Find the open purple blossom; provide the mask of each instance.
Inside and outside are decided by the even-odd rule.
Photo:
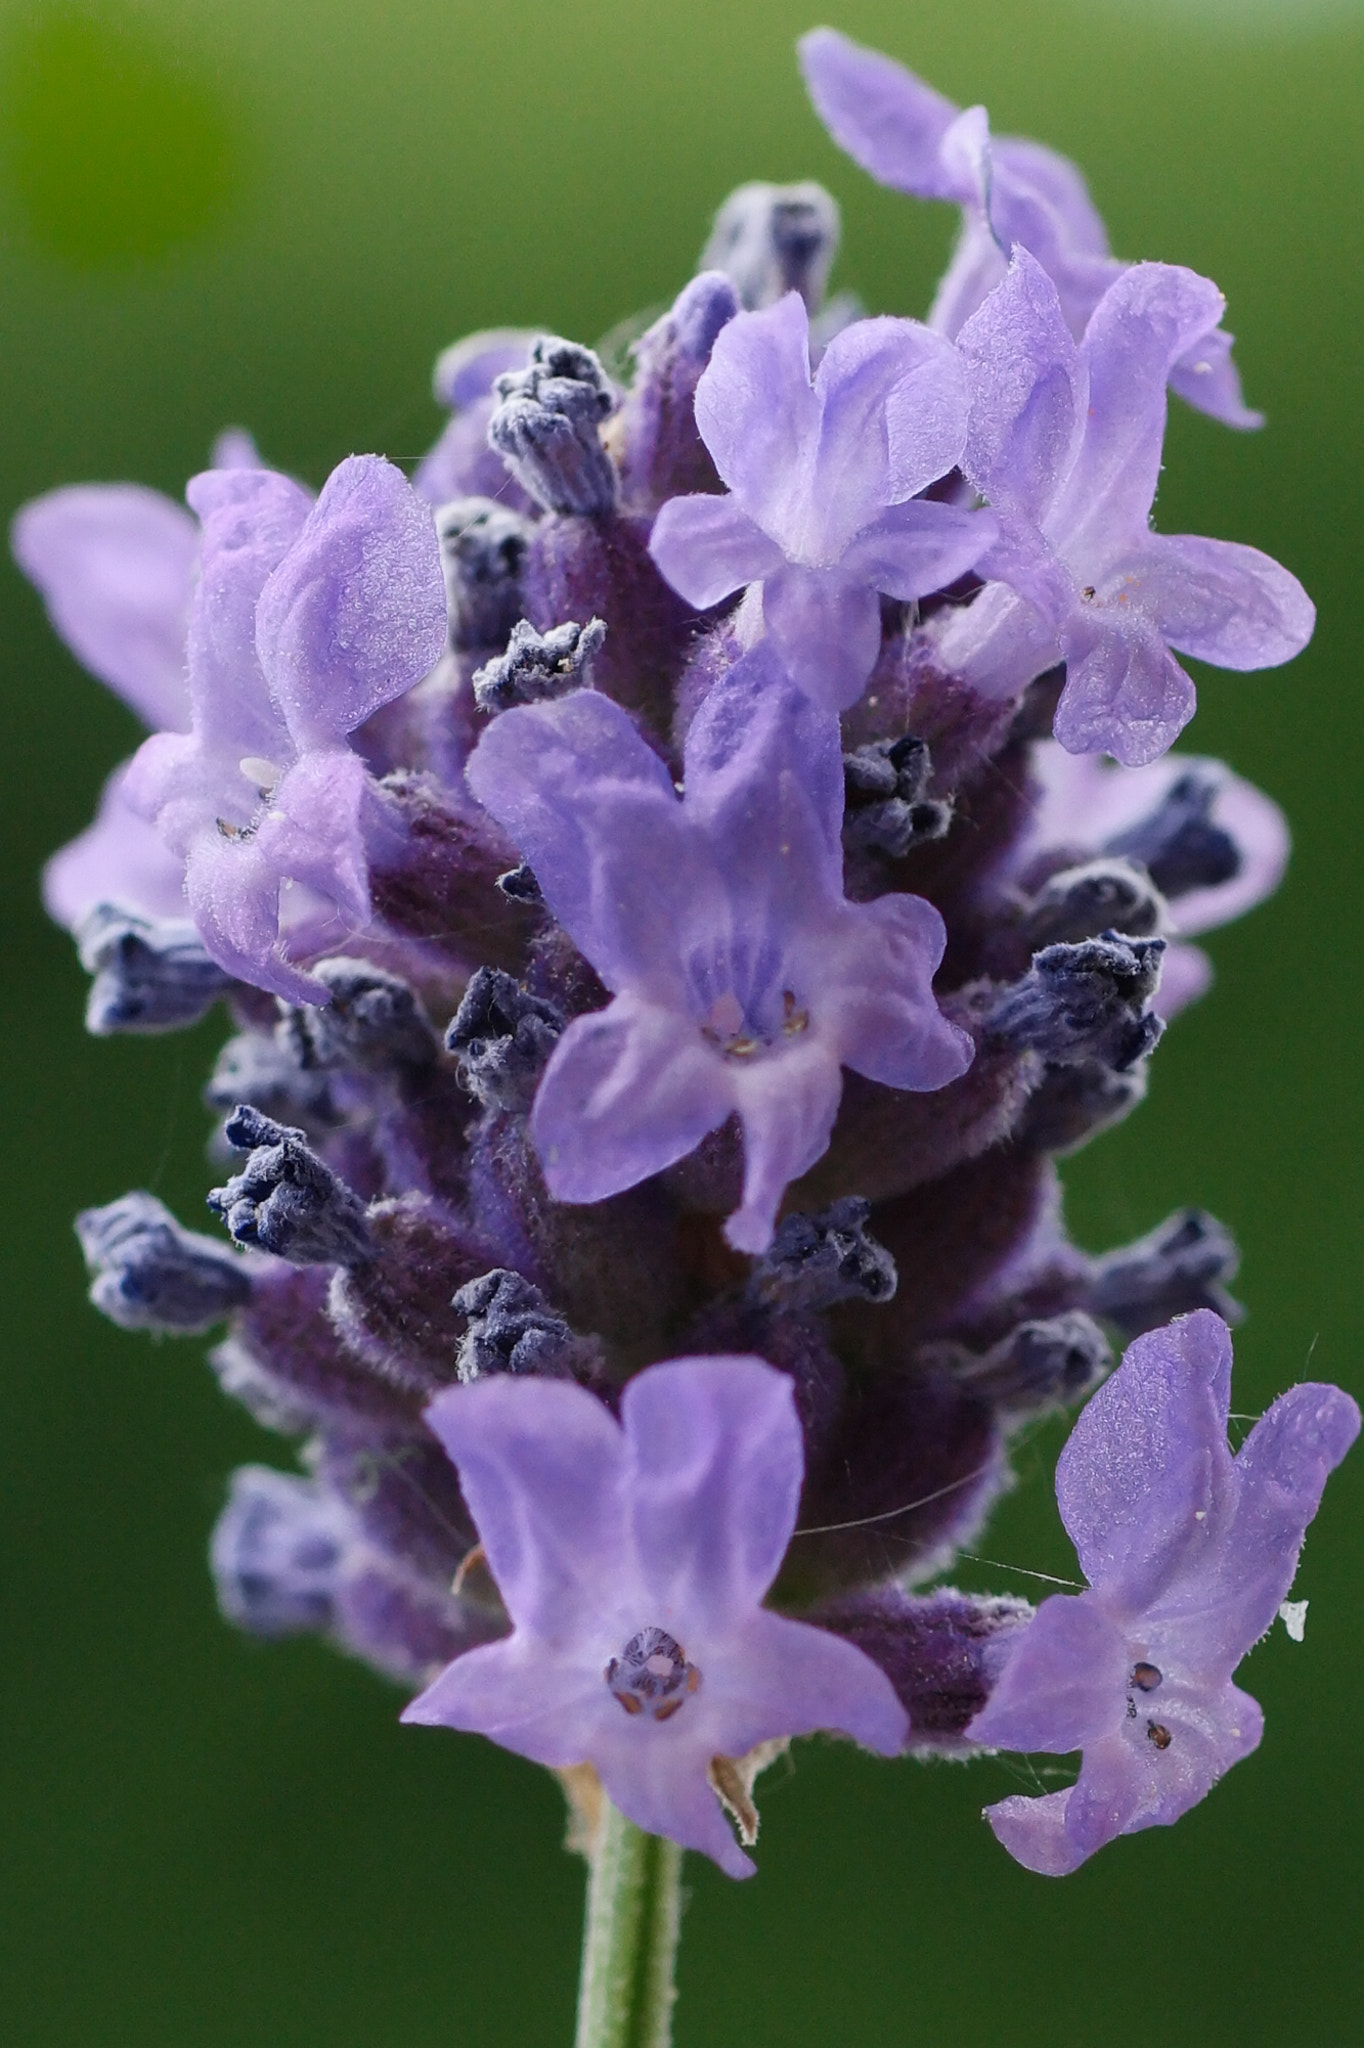
[[[1006,278],[963,329],[958,343],[973,386],[972,416],[961,468],[998,514],[1002,539],[982,570],[994,579],[970,605],[950,615],[937,643],[940,660],[987,697],[1007,697],[1060,661],[1067,679],[1056,714],[1055,737],[1072,753],[1110,752],[1126,766],[1142,766],[1165,752],[1194,712],[1195,687],[1171,649],[1224,668],[1247,670],[1280,665],[1302,650],[1313,630],[1315,610],[1295,577],[1256,548],[1201,537],[1157,535],[1150,526],[1166,421],[1169,364],[1217,325],[1223,301],[1215,284],[1179,267],[1143,263],[1124,272],[1105,294],[1077,346],[1064,320],[1055,286],[1031,255],[1018,250]]]
[[[1056,1469],[1057,1500],[1091,1590],[1046,1600],[1012,1652],[988,1703],[967,1733],[990,1747],[1059,1753],[1084,1751],[1076,1785],[1038,1798],[1010,1797],[986,1810],[995,1833],[1017,1861],[1042,1874],[1064,1875],[1119,1834],[1174,1822],[1259,1743],[1263,1721],[1258,1704],[1230,1682],[1240,1659],[1268,1629],[1293,1581],[1303,1537],[1329,1476],[1359,1434],[1359,1408],[1341,1389],[1319,1384],[1297,1385],[1268,1408],[1234,1458],[1227,1444],[1232,1342],[1222,1318],[1205,1309],[1139,1338],[1078,1420]]]
[[[929,325],[953,338],[1003,277],[1011,249],[1025,247],[1054,281],[1065,321],[1078,341],[1102,295],[1128,266],[1110,254],[1106,231],[1077,167],[1065,157],[1027,138],[991,137],[986,109],[978,106],[962,111],[900,64],[827,27],[808,33],[798,44],[802,69],[814,107],[835,141],[878,182],[917,197],[956,203],[962,210],[961,237],[928,316]],[[1169,383],[1189,404],[1238,429],[1259,427],[1263,416],[1245,406],[1231,353],[1233,337],[1216,325],[1189,343],[1169,366]]]
[[[898,1089],[936,1090],[966,1069],[971,1041],[939,1014],[930,986],[946,942],[941,917],[927,902],[906,893],[850,904],[842,893],[842,771],[838,722],[790,685],[769,642],[746,656],[709,694],[686,740],[684,794],[680,802],[666,768],[616,704],[590,689],[502,714],[483,736],[467,770],[471,787],[528,859],[548,906],[615,996],[607,1010],[573,1020],[556,1047],[536,1097],[531,1125],[551,1191],[560,1201],[592,1202],[631,1186],[682,1158],[734,1113],[744,1129],[745,1171],[742,1205],[725,1227],[731,1245],[756,1254],[769,1245],[783,1191],[826,1151],[847,1067]]]
[[[949,584],[972,568],[996,535],[992,520],[961,507],[919,500],[915,495],[955,466],[966,436],[966,390],[954,349],[917,323],[887,318],[859,321],[834,336],[811,379],[808,310],[793,291],[764,311],[741,313],[722,328],[696,390],[695,419],[728,494],[675,497],[661,509],[649,548],[667,580],[693,605],[708,608],[744,586],[761,585],[761,619],[793,683],[825,708],[841,711],[860,696],[881,647],[880,593],[907,601]]]
[[[281,937],[281,890],[295,884],[332,907],[346,929],[369,921],[365,830],[376,801],[362,760],[347,746],[347,736],[376,710],[420,680],[437,661],[446,639],[446,604],[437,540],[430,516],[396,469],[378,457],[351,457],[333,472],[315,506],[301,486],[270,470],[208,471],[191,482],[187,494],[203,528],[201,570],[187,631],[192,730],[158,734],[142,745],[122,786],[130,806],[155,822],[166,847],[182,863],[189,910],[211,955],[229,972],[295,1001],[319,1000],[319,985],[289,962]]]
[[[562,1380],[498,1376],[438,1395],[426,1418],[459,1469],[461,1485],[514,1630],[509,1637],[459,1656],[405,1711],[404,1720],[482,1732],[510,1750],[557,1768],[590,1762],[613,1802],[639,1826],[709,1855],[732,1877],[748,1876],[755,1866],[734,1842],[709,1779],[712,1759],[741,1759],[762,1742],[824,1729],[837,1730],[886,1755],[902,1746],[908,1721],[888,1679],[869,1658],[840,1637],[763,1608],[796,1521],[804,1454],[790,1379],[755,1357],[708,1356],[654,1366],[632,1380],[623,1394],[619,1425],[595,1395]]]

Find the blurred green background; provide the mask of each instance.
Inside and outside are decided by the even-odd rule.
[[[540,1772],[475,1740],[398,1728],[394,1694],[312,1643],[253,1646],[217,1620],[203,1550],[232,1464],[286,1455],[221,1400],[192,1343],[153,1345],[111,1330],[87,1306],[69,1219],[77,1207],[147,1185],[194,1222],[208,1181],[197,1092],[222,1026],[170,1041],[92,1043],[81,1034],[83,977],[35,901],[38,860],[86,822],[102,774],[134,739],[131,721],[56,645],[30,592],[4,569],[4,913],[5,1259],[3,1687],[4,2039],[15,2048],[75,2043],[503,2048],[570,2038],[582,1873],[562,1851],[558,1794]],[[317,481],[352,448],[415,458],[438,425],[425,385],[436,349],[479,325],[536,322],[587,340],[686,278],[715,204],[741,179],[821,176],[846,208],[838,277],[879,310],[922,311],[949,244],[950,215],[881,193],[830,147],[802,100],[791,43],[812,17],[789,0],[559,0],[185,0],[86,6],[0,4],[0,505],[75,478],[139,478],[177,494],[224,423],[249,424],[272,460]],[[1195,743],[1263,783],[1290,811],[1298,852],[1280,899],[1213,942],[1219,986],[1161,1047],[1148,1106],[1070,1168],[1071,1216],[1093,1249],[1136,1235],[1181,1201],[1202,1202],[1235,1226],[1245,1251],[1236,1408],[1252,1414],[1306,1370],[1362,1388],[1355,1341],[1362,1269],[1352,1190],[1361,1136],[1358,1021],[1359,615],[1364,17],[1348,5],[1105,0],[851,0],[832,19],[908,60],[941,88],[1080,159],[1121,252],[1190,262],[1226,288],[1248,390],[1272,424],[1246,439],[1175,408],[1161,524],[1255,542],[1303,574],[1322,610],[1314,647],[1287,673],[1207,677]],[[1126,1840],[1062,1883],[1015,1869],[977,1817],[1016,1782],[1005,1765],[891,1767],[810,1743],[768,1781],[760,1878],[739,1888],[698,1865],[685,1925],[678,2048],[1056,2044],[1331,2048],[1360,2039],[1364,1456],[1330,1494],[1298,1581],[1312,1608],[1301,1648],[1276,1629],[1242,1675],[1269,1715],[1264,1748],[1177,1829]],[[1002,1565],[1071,1572],[1049,1492],[1056,1431],[1037,1439],[984,1547]],[[962,1581],[1024,1591],[1034,1582],[972,1563]]]

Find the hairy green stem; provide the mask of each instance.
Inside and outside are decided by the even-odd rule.
[[[605,1801],[590,1865],[575,2048],[669,2048],[681,1903],[680,1880],[683,1850],[669,1841],[646,1834]]]

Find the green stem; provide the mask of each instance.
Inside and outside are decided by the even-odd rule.
[[[644,1833],[606,1801],[591,1861],[579,1993],[576,2048],[668,2048],[672,2038],[671,2015],[676,1995],[673,1978],[681,1909],[680,1876],[683,1852],[675,1843]]]

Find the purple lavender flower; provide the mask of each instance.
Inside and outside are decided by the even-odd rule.
[[[938,912],[908,893],[852,905],[842,895],[842,774],[838,722],[790,686],[769,643],[761,643],[712,690],[690,731],[685,752],[685,794],[679,802],[667,770],[619,707],[593,690],[503,713],[484,735],[468,767],[470,786],[527,857],[549,907],[616,997],[607,1010],[574,1020],[559,1042],[536,1097],[532,1126],[551,1192],[562,1202],[592,1202],[629,1187],[684,1157],[733,1113],[742,1121],[746,1167],[742,1205],[725,1227],[731,1245],[756,1254],[768,1247],[784,1188],[825,1152],[840,1096],[842,1065],[899,1089],[935,1090],[966,1070],[972,1042],[940,1016],[930,988],[946,939]]]
[[[1160,536],[1149,529],[1166,419],[1165,383],[1170,364],[1216,326],[1223,302],[1214,284],[1178,267],[1143,263],[1124,272],[1101,300],[1078,347],[1065,324],[1055,286],[1030,254],[1018,250],[1005,280],[965,326],[958,342],[973,385],[972,417],[961,467],[1000,517],[1001,541],[982,569],[995,579],[970,606],[949,615],[937,643],[941,662],[987,697],[1011,697],[1029,680],[1063,660],[1068,678],[1056,713],[1055,736],[1072,753],[1110,752],[1128,767],[1146,764],[1165,752],[1194,712],[1194,684],[1169,649],[1239,671],[1279,665],[1300,651],[1312,633],[1315,610],[1295,577],[1255,548],[1191,536]]]
[[[510,1637],[460,1656],[405,1710],[404,1720],[481,1732],[518,1753],[550,1766],[594,1765],[610,1798],[635,1824],[706,1853],[735,1878],[754,1871],[724,1822],[709,1776],[712,1759],[742,1759],[762,1741],[836,1728],[884,1755],[900,1750],[908,1722],[889,1681],[871,1660],[841,1638],[762,1608],[794,1527],[804,1458],[790,1379],[755,1357],[710,1356],[656,1365],[629,1382],[618,1425],[595,1396],[562,1380],[495,1378],[439,1395],[426,1419],[454,1460],[494,1577],[515,1627]]]
[[[1257,1703],[1230,1682],[1238,1662],[1270,1625],[1291,1585],[1306,1527],[1315,1514],[1326,1479],[1358,1436],[1361,1415],[1349,1396],[1329,1385],[1301,1384],[1273,1403],[1234,1458],[1226,1444],[1232,1343],[1222,1318],[1205,1309],[1138,1339],[1079,1419],[1057,1465],[1057,1502],[1092,1590],[1046,1600],[1013,1651],[987,1705],[969,1726],[969,1737],[989,1746],[1058,1753],[1083,1749],[1083,1767],[1075,1786],[1035,1799],[1013,1796],[986,1810],[998,1838],[1019,1862],[1046,1875],[1066,1874],[1116,1835],[1174,1822],[1259,1743],[1263,1720]]]
[[[649,549],[668,581],[691,603],[706,609],[745,585],[761,586],[761,617],[793,683],[828,710],[843,710],[860,696],[882,643],[879,592],[908,601],[950,583],[970,569],[996,536],[991,520],[960,507],[918,500],[916,495],[955,466],[966,436],[966,391],[953,348],[916,323],[886,318],[855,322],[832,339],[811,379],[808,317],[804,301],[793,291],[762,312],[741,313],[722,327],[695,392],[696,421],[728,495],[687,495],[665,504],[654,525]]]
[[[445,644],[446,606],[438,546],[431,518],[395,468],[376,457],[352,457],[334,471],[316,504],[290,479],[266,470],[208,471],[191,482],[187,495],[203,524],[202,566],[187,632],[192,731],[158,734],[144,744],[127,772],[122,791],[132,807],[155,822],[168,849],[182,862],[190,911],[212,956],[229,972],[294,1001],[326,1000],[317,982],[291,964],[281,932],[281,890],[294,883],[354,929],[370,918],[365,844],[378,804],[362,761],[346,744],[347,734],[430,671]]]
[[[1128,266],[1110,254],[1106,231],[1077,167],[1064,156],[1025,138],[992,138],[984,107],[960,110],[901,65],[827,27],[807,33],[798,46],[805,82],[817,112],[836,142],[879,182],[918,197],[955,203],[962,208],[961,238],[928,317],[929,325],[953,338],[1002,278],[1012,248],[1026,248],[1054,281],[1069,331],[1079,340],[1099,299]],[[1264,416],[1245,407],[1231,351],[1234,338],[1216,325],[1185,348],[1169,367],[1169,384],[1191,405],[1236,428],[1257,428]]]

